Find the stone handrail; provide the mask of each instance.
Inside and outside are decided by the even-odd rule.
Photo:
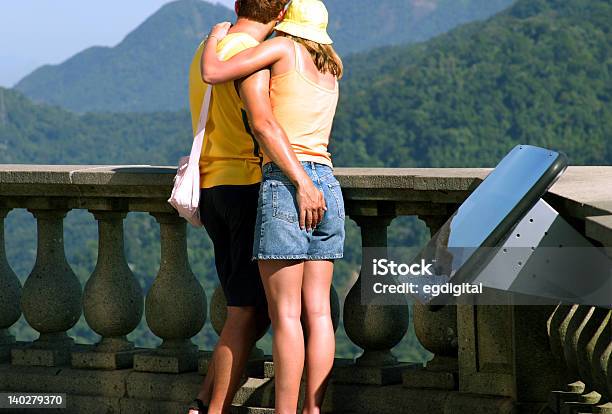
[[[0,362],[10,360],[15,365],[52,366],[104,369],[132,368],[142,372],[182,373],[197,370],[200,354],[190,338],[200,331],[207,317],[206,297],[187,261],[186,224],[167,202],[177,167],[138,165],[111,166],[39,165],[0,165]],[[561,305],[556,310],[544,309],[526,315],[524,307],[511,307],[508,315],[473,307],[448,307],[435,314],[415,304],[412,322],[419,341],[436,356],[425,371],[406,370],[405,364],[398,363],[390,350],[404,337],[410,326],[408,306],[365,306],[360,303],[359,278],[345,299],[343,324],[350,339],[365,351],[355,364],[338,370],[338,381],[381,386],[403,381],[405,387],[439,388],[511,398],[516,402],[534,400],[534,395],[523,395],[518,380],[530,382],[529,373],[515,370],[529,354],[521,354],[521,335],[534,328],[534,314],[545,315],[537,337],[550,343],[561,370],[567,373],[556,382],[574,382],[573,392],[582,395],[580,402],[600,405],[610,400],[610,311]],[[434,234],[490,170],[486,169],[384,169],[338,168],[335,173],[342,185],[347,214],[361,227],[363,247],[383,247],[387,245],[387,226],[397,216],[419,216]],[[599,245],[612,245],[612,167],[571,167],[545,197],[568,221]],[[145,297],[131,271],[123,253],[123,220],[130,211],[149,212],[160,224],[161,264],[158,275]],[[93,213],[99,225],[99,250],[97,266],[83,289],[66,261],[63,244],[63,219],[71,209],[86,209]],[[22,287],[7,262],[4,245],[4,217],[14,208],[27,208],[37,220],[38,242],[36,264]],[[90,328],[103,337],[94,348],[76,352],[72,339],[66,333],[78,320],[82,311]],[[125,338],[139,323],[144,313],[151,331],[164,341],[158,349],[141,352]],[[23,313],[29,325],[41,334],[33,344],[17,346],[7,331]],[[483,345],[496,340],[495,334],[515,338],[515,348],[500,347],[499,355],[485,354]],[[470,403],[452,394],[444,406],[463,410]],[[212,303],[211,314],[223,308]],[[550,315],[547,333],[544,325]],[[493,377],[498,388],[490,386]],[[507,371],[507,363],[515,367]]]

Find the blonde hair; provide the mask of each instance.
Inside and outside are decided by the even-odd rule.
[[[319,43],[299,37],[291,35],[287,33],[281,32],[280,34],[301,44],[305,47],[310,54],[318,70],[322,73],[332,73],[337,79],[341,79],[343,75],[343,64],[341,59],[335,51],[332,45],[324,44]]]

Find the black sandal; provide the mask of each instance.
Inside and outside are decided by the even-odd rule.
[[[204,404],[202,400],[195,398],[190,404],[188,408],[189,411],[196,411],[201,414],[205,414],[208,413],[208,406]]]

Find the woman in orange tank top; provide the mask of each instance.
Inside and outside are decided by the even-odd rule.
[[[270,96],[274,115],[284,130],[297,157],[310,177],[323,193],[327,208],[322,221],[314,229],[304,230],[299,227],[295,188],[279,168],[263,153],[263,180],[261,184],[253,256],[257,260],[265,290],[273,329],[273,355],[275,366],[275,409],[278,414],[296,413],[302,372],[306,364],[306,390],[303,413],[320,413],[327,384],[334,360],[335,339],[330,306],[330,298],[334,261],[343,257],[345,209],[340,185],[333,174],[333,165],[328,146],[339,95],[338,81],[342,76],[342,62],[331,45],[332,41],[326,31],[328,17],[326,8],[320,0],[293,0],[283,20],[276,28],[278,36],[240,53],[225,62],[216,57],[216,42],[227,34],[229,23],[218,24],[211,32],[203,54],[202,76],[205,82],[215,84],[243,78],[264,68],[271,69]]]

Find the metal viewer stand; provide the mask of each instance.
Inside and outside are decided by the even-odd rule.
[[[537,147],[522,145],[514,148],[470,196],[432,239],[418,257],[436,264],[434,277],[423,279],[419,283],[481,284],[487,290],[514,294],[529,303],[539,298],[562,302],[612,308],[612,261],[603,250],[595,246],[568,223],[547,203],[541,198],[563,173],[568,165],[564,154]],[[431,306],[432,311],[455,299],[449,295],[435,295],[416,294],[416,299]],[[481,298],[472,296],[477,303],[489,301],[486,294]]]

